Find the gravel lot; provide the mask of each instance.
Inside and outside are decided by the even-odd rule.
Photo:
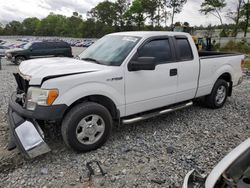
[[[86,187],[91,184],[94,187],[168,187],[170,186],[177,187],[182,184],[185,174],[194,168],[207,173],[232,149],[250,136],[250,79],[245,79],[241,85],[235,88],[233,94],[222,109],[215,110],[207,109],[198,105],[138,123],[114,128],[112,136],[104,146],[95,151],[79,154],[72,151],[66,148],[57,129],[53,129],[53,125],[47,125],[46,132],[52,152],[32,160],[26,160],[19,154],[17,150],[9,152],[5,148],[7,141],[7,130],[8,130],[6,118],[8,99],[10,95],[15,89],[15,83],[11,72],[17,71],[17,66],[7,63],[4,59],[0,76],[0,187]],[[93,176],[91,181],[88,181],[88,171],[86,167],[86,163],[93,160],[98,160],[107,174],[104,176],[97,174]]]

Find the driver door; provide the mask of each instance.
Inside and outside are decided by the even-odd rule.
[[[175,57],[173,50],[173,45],[171,40],[167,37],[158,37],[160,38],[155,38],[145,41],[131,60],[128,64],[128,68],[133,61],[138,61],[138,58],[148,58],[155,59],[150,62],[155,64],[155,70],[142,70],[132,71],[127,69],[125,73],[125,87],[126,109],[126,116],[149,110],[150,110],[172,104],[176,102],[177,80],[178,82],[177,73],[178,67],[178,63],[174,61]]]

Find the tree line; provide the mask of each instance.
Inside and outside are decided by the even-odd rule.
[[[83,19],[82,15],[74,11],[72,16],[68,17],[61,15],[51,13],[46,17],[42,19],[39,19],[35,17],[25,19],[21,22],[13,20],[4,26],[0,24],[0,35],[23,35],[46,36],[56,36],[79,37],[100,37],[108,33],[122,31],[145,30],[173,30],[176,25],[181,26],[179,22],[174,23],[176,14],[180,13],[187,2],[187,0],[134,0],[131,2],[127,0],[117,0],[113,2],[105,0],[87,12],[87,17]],[[249,0],[236,0],[235,6],[230,9],[224,17],[222,13],[226,10],[227,6],[225,0],[203,0],[200,10],[201,14],[214,16],[219,19],[221,24],[220,26],[225,35],[228,35],[227,30],[232,29],[232,35],[236,35],[241,28],[246,34],[249,23],[250,7]],[[231,19],[235,23],[228,25],[224,24],[224,19]],[[185,27],[189,27],[188,20],[184,24]],[[171,24],[167,25],[167,20],[170,20]]]

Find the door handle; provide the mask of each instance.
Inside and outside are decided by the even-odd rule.
[[[178,71],[177,72],[177,68],[173,68],[175,69],[170,69],[170,76],[174,76],[177,75]]]

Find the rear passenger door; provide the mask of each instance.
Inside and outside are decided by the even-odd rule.
[[[199,57],[194,57],[194,54],[191,46],[189,42],[189,40],[192,40],[190,36],[190,39],[189,39],[185,36],[175,36],[173,39],[175,48],[176,50],[176,58],[179,63],[178,68],[178,86],[177,90],[176,97],[177,102],[179,102],[187,100],[194,98],[194,97],[196,93],[199,74]]]
[[[33,43],[30,47],[30,58],[35,58],[43,55],[42,54],[40,47],[41,49],[40,44],[40,42],[35,42],[37,43]]]
[[[150,70],[130,71],[126,68],[125,77],[125,87],[126,109],[126,115],[129,115],[165,106],[171,104],[175,103],[176,99],[177,83],[177,75],[178,63],[174,61],[173,45],[171,41],[168,37],[155,37],[146,41],[142,44],[134,55],[130,62],[135,61],[139,58],[144,57],[151,57],[155,58],[154,64],[156,64],[155,70]]]

